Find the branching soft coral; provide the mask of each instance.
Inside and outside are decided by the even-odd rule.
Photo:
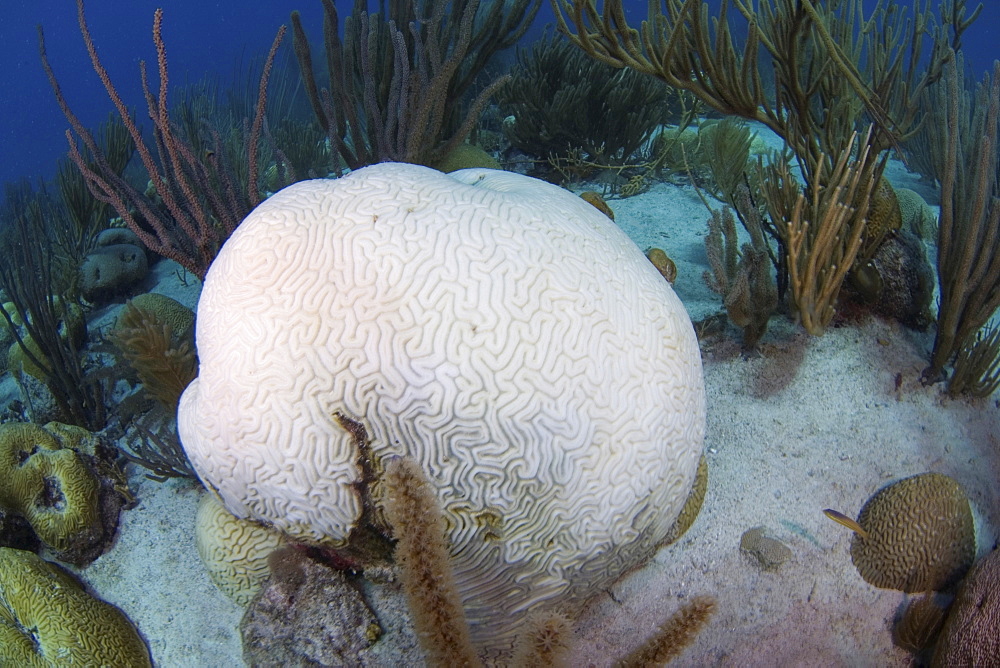
[[[175,415],[181,393],[197,374],[197,364],[193,348],[188,341],[175,342],[171,325],[155,312],[136,306],[130,302],[125,307],[110,337],[136,372],[146,392],[166,408],[171,415]]]

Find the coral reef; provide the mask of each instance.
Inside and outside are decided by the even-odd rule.
[[[0,504],[24,516],[42,541],[64,555],[87,551],[105,538],[99,510],[99,482],[77,451],[68,447],[53,433],[37,425],[29,423],[8,423],[0,426]]]
[[[961,487],[954,479],[940,473],[925,473],[895,482],[878,491],[863,507],[858,522],[869,536],[854,535],[851,547],[852,560],[863,578],[872,585],[907,592],[942,591],[956,584],[967,572],[975,556],[975,531],[968,499]]]
[[[152,666],[149,652],[139,634],[122,612],[113,606],[92,596],[68,573],[30,552],[0,547],[0,664],[22,668],[48,668],[52,666],[107,666],[140,668]]]

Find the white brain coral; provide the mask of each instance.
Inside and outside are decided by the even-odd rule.
[[[603,213],[561,188],[527,177],[482,168],[446,174],[413,165],[379,164],[338,179],[301,182],[274,195],[250,214],[225,245],[206,277],[196,319],[200,375],[186,390],[178,413],[183,445],[200,476],[237,516],[262,520],[299,539],[344,540],[362,513],[356,483],[361,475],[355,441],[333,416],[337,413],[365,425],[374,455],[410,454],[435,482],[445,512],[456,577],[477,642],[494,641],[513,632],[525,611],[582,599],[644,560],[667,533],[691,488],[702,447],[705,412],[700,354],[691,324],[677,296],[635,245]]]

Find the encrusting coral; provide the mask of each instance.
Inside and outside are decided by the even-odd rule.
[[[940,473],[925,473],[898,481],[878,491],[864,506],[857,522],[867,533],[867,537],[855,534],[851,547],[852,560],[863,578],[872,585],[907,592],[942,591],[956,584],[971,566],[975,555],[975,531],[969,502],[962,488],[954,479]]]
[[[152,665],[147,647],[133,625],[119,609],[92,596],[68,573],[30,552],[8,548],[0,548],[0,665],[22,668],[51,668],[55,666],[104,666],[142,668]]]

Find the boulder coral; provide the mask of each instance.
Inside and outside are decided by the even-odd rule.
[[[456,580],[476,644],[507,644],[530,611],[581,602],[648,558],[668,534],[692,489],[704,439],[705,403],[700,354],[691,322],[675,292],[627,236],[594,207],[563,189],[525,176],[485,169],[461,170],[449,175],[414,165],[385,163],[355,171],[342,179],[300,182],[260,204],[228,240],[206,276],[195,329],[201,371],[182,396],[178,419],[181,441],[198,475],[234,515],[268,523],[298,540],[338,545],[348,544],[365,516],[384,528],[372,471],[389,455],[411,456],[428,475],[441,499]]]

